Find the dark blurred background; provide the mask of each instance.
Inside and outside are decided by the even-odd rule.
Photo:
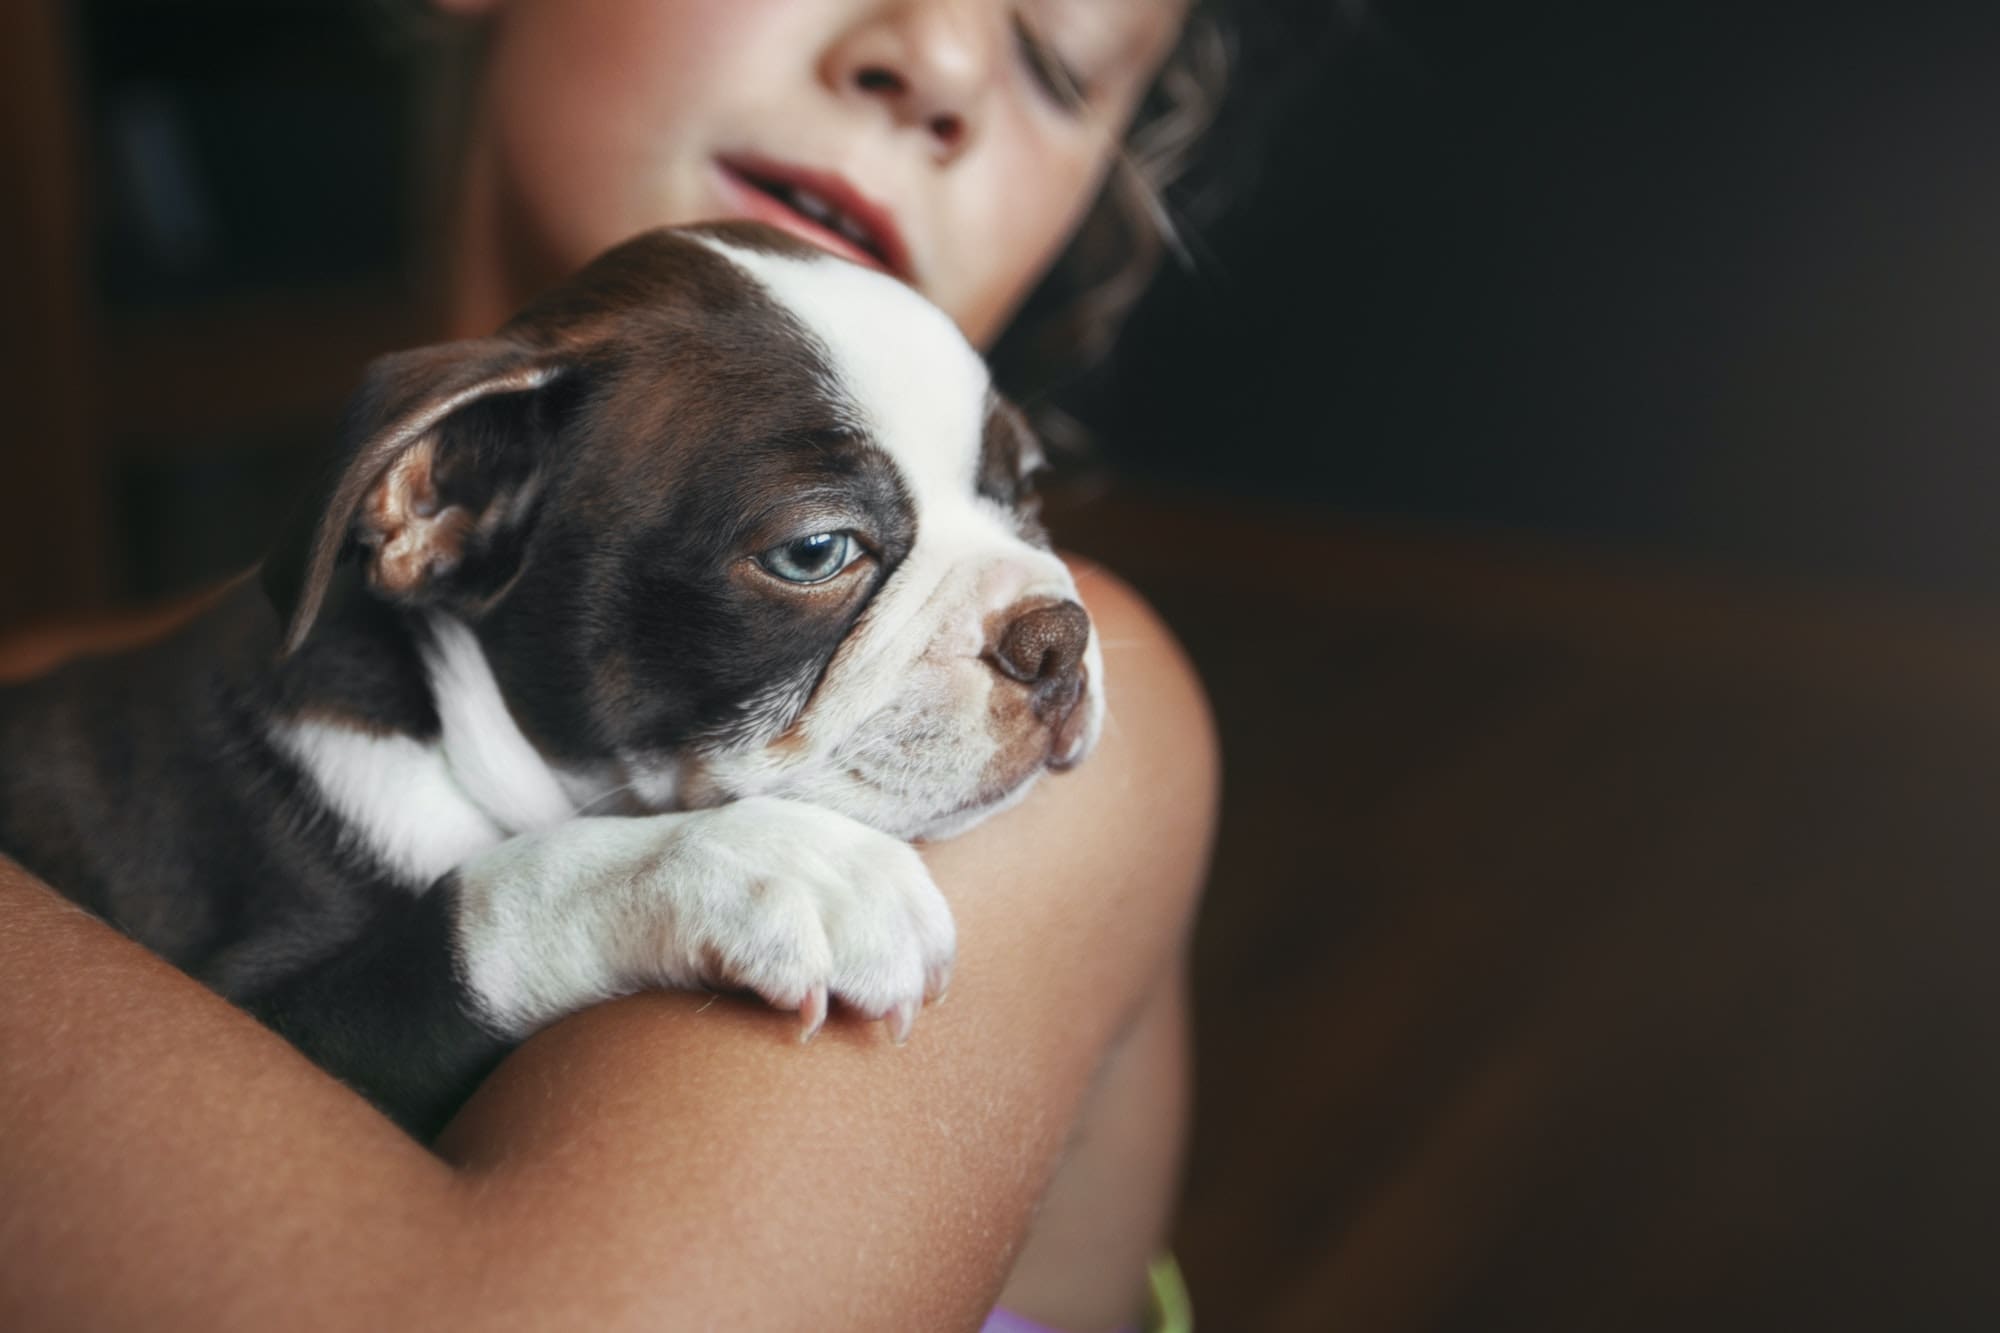
[[[1986,596],[2000,587],[2000,552],[1991,521],[2000,384],[1987,361],[2000,338],[2000,6],[1973,4],[1525,4],[1376,0],[1360,28],[1327,36],[1319,76],[1291,93],[1251,206],[1209,228],[1209,271],[1163,285],[1130,342],[1113,436],[1132,471],[1255,494],[1324,501],[1340,510],[1571,536],[1713,562]]]
[[[1061,492],[1058,535],[1127,573],[1172,623],[1211,688],[1228,764],[1218,864],[1194,955],[1203,1066],[1180,1247],[1207,1329],[1996,1327],[2000,1204],[1996,854],[2000,852],[2000,547],[1993,535],[2000,338],[2000,6],[1970,5],[1267,3],[1248,11],[1242,104],[1265,129],[1259,173],[1227,172],[1241,206],[1189,234],[1197,264],[1158,283],[1110,367],[1071,396],[1112,467]],[[0,455],[0,628],[175,596],[255,558],[368,355],[427,337],[411,224],[420,203],[422,79],[372,7],[319,0],[21,0],[0,16],[0,229],[8,422]]]
[[[1111,373],[1083,388],[1077,409],[1125,475],[1365,514],[1565,537],[1713,563],[1981,598],[2000,587],[2000,552],[1985,513],[2000,466],[1989,446],[1997,392],[1983,360],[2000,341],[1996,136],[2000,136],[2000,8],[1978,4],[1818,5],[1808,22],[1783,5],[1244,2],[1242,106],[1261,124],[1225,149],[1262,169],[1219,173],[1238,204],[1188,234],[1196,266],[1158,283]],[[33,0],[15,51],[9,139],[35,210],[59,209],[65,279],[86,323],[85,393],[119,555],[93,596],[157,596],[246,561],[258,546],[213,532],[234,502],[188,520],[232,476],[285,471],[372,350],[425,336],[409,239],[421,200],[421,63],[386,5],[337,0]]]

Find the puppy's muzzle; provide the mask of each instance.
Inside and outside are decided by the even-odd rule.
[[[1087,683],[1084,660],[1092,626],[1088,615],[1080,604],[1067,600],[1028,608],[1003,627],[987,658],[991,665],[1004,676],[1028,688],[1031,711],[1049,729],[1052,738],[1050,767],[1060,769],[1074,765],[1076,731],[1085,724],[1084,711],[1080,707]]]

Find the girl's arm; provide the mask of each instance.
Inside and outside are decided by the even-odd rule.
[[[1105,641],[1112,719],[1099,752],[1075,773],[1045,781],[1020,808],[927,854],[960,919],[961,956],[949,1001],[924,1013],[908,1047],[891,1047],[878,1026],[835,1022],[808,1048],[795,1044],[796,1019],[742,1003],[682,994],[643,995],[585,1012],[538,1036],[509,1059],[445,1134],[441,1162],[240,1012],[0,862],[0,1327],[297,1327],[973,1327],[994,1298],[1100,1067],[1143,1001],[1169,978],[1195,903],[1213,823],[1217,763],[1204,702],[1177,648],[1129,589],[1086,569],[1079,576]]]

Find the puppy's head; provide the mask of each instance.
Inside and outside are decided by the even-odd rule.
[[[1070,575],[1035,521],[1029,481],[1040,454],[1019,416],[993,393],[984,365],[947,317],[899,283],[756,226],[652,232],[612,251],[490,338],[396,355],[377,363],[349,414],[346,457],[310,541],[266,570],[288,619],[288,653],[311,637],[329,588],[351,578],[388,603],[470,626],[515,723],[550,765],[633,789],[656,809],[768,794],[810,800],[904,836],[943,836],[1016,799],[1043,770],[1076,764],[1096,741],[1103,713],[1101,656]]]

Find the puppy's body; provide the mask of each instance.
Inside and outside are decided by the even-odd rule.
[[[357,398],[318,522],[175,638],[120,659],[89,662],[0,695],[0,850],[261,1017],[420,1133],[439,1123],[507,1046],[564,1012],[647,985],[751,988],[817,1027],[834,998],[905,1033],[918,1005],[944,985],[954,945],[949,913],[905,838],[949,834],[1017,798],[1044,767],[1074,764],[1093,742],[1102,711],[1095,643],[1068,578],[1025,509],[1030,444],[946,319],[893,282],[750,228],[653,234],[619,248],[490,339],[385,358]]]
[[[316,695],[311,677],[329,674],[320,651],[274,665],[283,628],[259,588],[239,581],[204,616],[169,638],[121,657],[82,660],[48,677],[0,692],[0,844],[80,903],[225,992],[240,993],[284,969],[292,928],[315,940],[329,933],[316,916],[357,912],[358,887],[382,878],[347,830],[329,816],[309,776],[285,758],[268,735],[268,718],[285,715],[288,695]],[[427,702],[404,684],[400,702],[383,690],[384,715],[404,706],[403,728],[420,729]],[[372,673],[384,686],[422,677],[401,677],[384,662]],[[383,632],[378,653],[386,660],[402,645]]]

